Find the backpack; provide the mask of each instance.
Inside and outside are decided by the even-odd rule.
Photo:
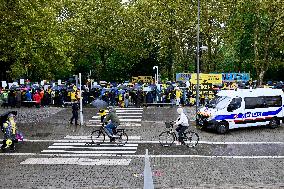
[[[129,94],[127,93],[126,92],[125,99],[129,99]]]

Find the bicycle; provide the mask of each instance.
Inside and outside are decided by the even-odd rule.
[[[160,133],[159,138],[159,143],[163,146],[165,147],[172,146],[175,141],[178,141],[178,138],[174,129],[173,130],[174,123],[172,122],[165,122],[166,128],[167,130]],[[181,144],[186,146],[189,147],[194,147],[198,144],[199,140],[199,135],[193,131],[189,130],[188,130],[183,133],[182,140]]]
[[[106,135],[107,136],[110,138],[110,142],[114,142],[119,145],[125,145],[128,141],[128,136],[125,131],[125,129],[116,129],[112,132],[118,137],[113,137],[109,135],[109,133],[105,127],[103,122],[101,127],[97,130],[92,131],[91,136],[91,142],[89,143],[87,143],[87,145],[90,144],[92,145],[93,144],[99,145],[105,142]]]

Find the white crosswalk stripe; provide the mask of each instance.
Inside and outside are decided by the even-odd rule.
[[[132,159],[120,159],[114,156],[132,155],[136,153],[138,147],[138,143],[131,143],[127,143],[124,145],[119,145],[115,143],[108,143],[109,139],[110,138],[106,137],[105,143],[99,144],[90,144],[91,141],[90,136],[73,136],[67,135],[60,142],[56,142],[51,145],[46,149],[42,150],[40,154],[48,156],[53,155],[58,156],[58,157],[46,158],[28,158],[20,164],[58,164],[65,165],[63,164],[82,165],[129,165]],[[140,136],[129,136],[128,138],[129,142],[132,140],[135,141],[142,139]],[[110,155],[114,155],[113,159],[106,159]],[[78,158],[74,158],[74,155],[78,156]],[[58,158],[60,156],[62,158]]]
[[[140,127],[143,115],[143,108],[116,108],[116,113],[118,116],[121,122],[121,126],[130,127]],[[97,127],[101,126],[101,118],[99,114],[100,113],[95,113],[98,115],[92,116],[92,120],[91,118],[86,125],[86,126],[93,127]],[[109,112],[107,111],[106,111],[107,113]]]

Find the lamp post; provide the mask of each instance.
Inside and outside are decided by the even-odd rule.
[[[199,106],[199,38],[200,22],[200,0],[198,0],[198,17],[197,32],[197,78],[196,93],[196,117],[198,112]]]
[[[80,92],[80,125],[82,126],[84,122],[83,119],[83,110],[82,95],[82,82],[81,73],[79,73],[79,80],[80,84],[79,82]]]
[[[158,66],[154,66],[153,69],[154,71],[156,68],[155,80],[156,86],[158,83]]]

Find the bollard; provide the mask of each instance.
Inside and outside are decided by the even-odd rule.
[[[153,179],[152,174],[150,163],[148,152],[148,149],[146,149],[145,159],[144,174],[144,189],[154,189]]]

